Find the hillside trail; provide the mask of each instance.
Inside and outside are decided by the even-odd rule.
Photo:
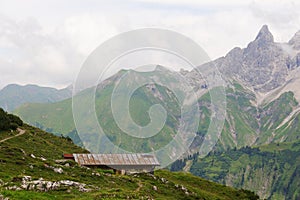
[[[18,134],[4,139],[0,140],[0,143],[2,143],[10,139],[23,135],[26,131],[19,128],[17,128],[17,130],[19,133]]]

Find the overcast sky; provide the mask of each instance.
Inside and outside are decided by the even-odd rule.
[[[104,41],[119,33],[139,28],[154,27],[174,30],[186,35],[198,43],[208,54],[213,59],[223,56],[235,46],[244,47],[254,38],[263,24],[267,24],[277,42],[287,42],[300,28],[300,1],[259,0],[228,0],[224,1],[214,0],[111,0],[107,1],[95,0],[74,0],[70,1],[64,0],[0,0],[0,89],[6,85],[11,83],[26,84],[30,83],[61,88],[73,82],[87,56],[99,45]]]

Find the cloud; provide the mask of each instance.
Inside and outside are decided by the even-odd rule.
[[[270,0],[260,1],[255,0],[249,5],[249,9],[253,14],[254,17],[257,18],[257,21],[260,21],[270,25],[274,31],[278,34],[274,37],[279,41],[284,42],[290,39],[293,34],[300,29],[300,2],[291,0],[291,1]]]
[[[237,0],[229,0],[225,1],[213,0],[208,1],[206,0],[184,0],[186,1],[178,0],[163,0],[165,1],[157,0],[136,0],[137,2],[159,4],[171,5],[184,6],[219,6],[226,7],[231,6],[229,7],[236,6],[245,5],[252,1],[247,0],[243,1]]]
[[[90,14],[85,14],[83,15],[75,16],[67,18],[62,25],[57,28],[56,33],[62,40],[67,41],[80,53],[84,55],[88,55],[93,50],[100,44],[114,35],[118,33],[116,26],[112,23],[110,21],[106,16],[97,16]]]
[[[300,29],[300,20],[299,16],[300,4],[295,1],[266,0],[262,1],[241,1],[237,0],[221,1],[167,0],[163,1],[153,0],[131,0],[125,1],[121,0],[103,1],[90,0],[84,1],[74,0],[71,7],[69,1],[47,0],[43,1],[33,0],[24,2],[12,0],[1,2],[0,13],[0,88],[9,83],[34,83],[58,87],[67,85],[73,81],[86,57],[101,43],[119,33],[139,28],[154,27],[169,29],[179,32],[193,39],[203,47],[210,57],[214,59],[224,55],[235,46],[244,47],[254,39],[262,24],[268,24],[277,41],[288,41],[296,31]]]
[[[71,45],[51,35],[45,34],[42,31],[41,25],[33,18],[29,18],[21,21],[15,21],[6,17],[2,16],[0,18],[0,51],[6,52],[0,56],[1,65],[0,67],[1,81],[6,80],[11,80],[8,82],[26,83],[24,82],[33,83],[48,84],[52,81],[56,81],[56,85],[70,83],[71,79],[65,80],[65,74],[69,72],[71,67],[77,59],[78,53],[70,48]],[[59,76],[64,76],[61,80]]]

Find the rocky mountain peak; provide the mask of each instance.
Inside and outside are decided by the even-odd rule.
[[[291,39],[288,43],[293,46],[294,49],[300,50],[300,29]]]
[[[236,80],[243,85],[253,89],[255,91],[262,93],[266,93],[283,85],[286,81],[289,71],[297,67],[300,60],[292,60],[289,57],[279,44],[274,42],[273,34],[269,30],[267,25],[263,25],[254,41],[249,43],[246,48],[233,48],[227,55],[209,63],[209,65],[216,65],[225,78],[231,81],[231,79]]]
[[[263,25],[255,39],[255,41],[258,41],[264,43],[273,43],[274,41],[273,35],[272,34],[269,30],[268,26],[267,25]]]

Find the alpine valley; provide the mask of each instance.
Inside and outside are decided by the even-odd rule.
[[[225,120],[221,135],[213,151],[205,157],[198,156],[198,150],[208,129],[212,112],[212,107],[209,94],[213,89],[194,71],[180,71],[181,75],[191,84],[196,92],[201,96],[198,100],[200,111],[200,121],[198,130],[188,153],[182,158],[171,165],[170,169],[176,171],[188,171],[198,176],[226,185],[253,191],[264,199],[300,199],[300,66],[300,32],[296,33],[292,39],[286,43],[277,43],[266,25],[264,25],[259,32],[255,39],[244,48],[235,47],[225,56],[200,66],[199,69],[211,69],[213,65],[218,68],[225,82],[226,100],[227,104]],[[176,134],[180,118],[180,108],[175,95],[165,87],[158,84],[148,84],[136,90],[132,95],[129,106],[132,119],[139,125],[144,126],[150,122],[148,111],[152,105],[157,104],[164,106],[168,113],[166,123],[162,130],[154,137],[146,141],[130,137],[119,128],[114,120],[111,108],[111,96],[114,88],[121,76],[128,71],[122,70],[106,80],[97,86],[95,102],[98,120],[110,140],[115,144],[128,150],[149,152],[166,144]],[[14,110],[14,113],[21,117],[25,122],[58,135],[70,136],[77,145],[82,145],[75,128],[72,112],[72,98],[66,98],[65,100],[48,103],[26,103]],[[172,81],[176,73],[168,70],[161,66],[157,66],[155,70],[150,72],[141,72],[129,71],[137,76],[142,73],[155,79],[163,78]]]

